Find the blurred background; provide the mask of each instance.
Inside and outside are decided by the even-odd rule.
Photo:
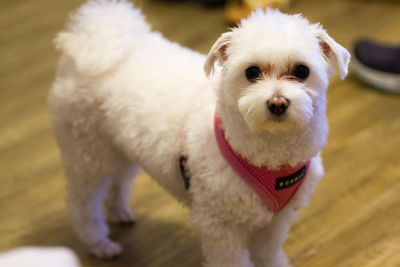
[[[26,245],[70,247],[77,253],[83,266],[202,266],[202,258],[198,236],[191,230],[189,212],[143,174],[136,180],[132,201],[138,220],[134,227],[112,227],[112,238],[122,243],[126,252],[116,260],[103,262],[93,258],[72,232],[64,202],[65,192],[62,167],[58,150],[49,124],[46,97],[53,80],[59,54],[55,51],[52,41],[58,31],[62,30],[69,13],[85,2],[76,0],[0,0],[0,150],[0,251]],[[379,267],[400,266],[400,96],[373,89],[351,73],[344,82],[333,75],[328,94],[328,116],[331,127],[328,144],[323,152],[326,174],[312,198],[309,207],[301,211],[288,236],[285,249],[294,266],[336,267],[340,266]],[[294,0],[290,1],[271,1],[270,4],[292,13],[301,13],[313,22],[320,22],[335,40],[350,50],[357,39],[367,37],[387,44],[400,45],[400,2],[380,0]],[[142,9],[153,29],[162,33],[166,38],[205,54],[221,33],[228,30],[235,20],[246,15],[254,6],[236,1],[210,0],[176,1],[134,0],[134,4]]]

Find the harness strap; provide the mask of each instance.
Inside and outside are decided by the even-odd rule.
[[[183,178],[184,185],[186,190],[189,190],[190,186],[190,179],[189,170],[187,164],[187,156],[185,156],[181,155],[179,161],[181,174]]]
[[[225,131],[222,125],[221,119],[216,110],[214,121],[214,133],[220,152],[227,162],[238,175],[263,199],[269,210],[276,212],[282,209],[290,201],[305,179],[309,170],[310,161],[307,162],[294,167],[284,166],[277,170],[272,170],[265,166],[258,167],[252,164],[245,158],[234,151],[225,137]]]

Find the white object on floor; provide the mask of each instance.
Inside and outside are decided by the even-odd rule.
[[[0,253],[0,267],[79,267],[80,265],[77,257],[73,251],[67,248],[61,247],[23,247]]]

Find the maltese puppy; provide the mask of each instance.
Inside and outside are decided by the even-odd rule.
[[[291,223],[298,209],[306,205],[315,186],[323,174],[320,152],[326,143],[328,129],[326,114],[326,94],[329,78],[336,64],[342,79],[346,76],[350,55],[347,50],[333,40],[319,24],[312,24],[300,15],[285,15],[276,10],[257,11],[230,31],[221,35],[205,56],[165,40],[161,34],[152,31],[138,10],[125,1],[90,1],[72,15],[66,29],[58,35],[55,41],[57,48],[62,52],[54,84],[49,97],[53,127],[62,155],[67,182],[68,202],[73,225],[80,239],[100,258],[114,257],[122,252],[120,245],[109,239],[103,208],[108,220],[117,223],[134,223],[135,217],[129,206],[132,181],[140,166],[171,194],[190,208],[193,227],[199,232],[205,258],[209,267],[290,266],[282,247]]]

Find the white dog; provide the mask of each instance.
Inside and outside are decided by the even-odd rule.
[[[212,47],[207,57],[166,40],[158,33],[152,32],[140,13],[125,1],[89,1],[72,15],[66,30],[58,35],[55,45],[63,52],[50,96],[51,116],[65,166],[68,190],[68,202],[74,227],[80,238],[100,258],[112,257],[122,252],[121,247],[108,238],[108,230],[102,210],[103,202],[109,221],[121,223],[131,223],[136,219],[129,206],[131,182],[139,165],[162,186],[191,209],[192,223],[200,235],[203,251],[209,266],[221,267],[252,266],[254,262],[261,266],[290,266],[282,247],[296,210],[306,205],[317,182],[323,174],[320,152],[326,142],[328,128],[326,116],[326,92],[333,63],[337,63],[341,78],[346,77],[350,54],[330,37],[320,25],[310,23],[299,15],[285,15],[276,10],[257,11],[231,31],[223,34]],[[215,62],[223,67],[214,70]]]

